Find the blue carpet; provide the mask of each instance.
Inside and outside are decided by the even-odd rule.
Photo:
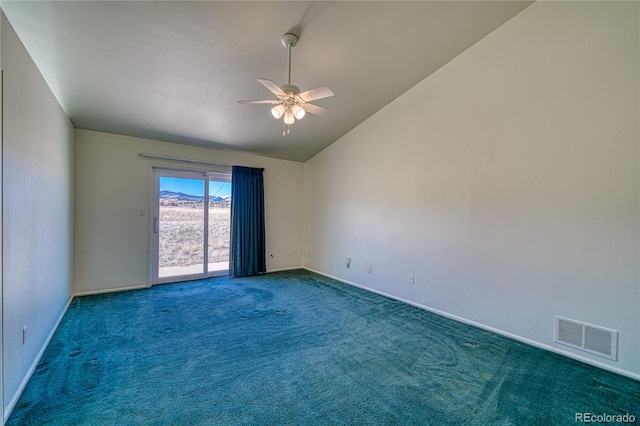
[[[632,414],[640,418],[640,382],[490,333],[306,271],[289,271],[242,279],[222,278],[160,286],[138,291],[75,298],[12,414],[7,425],[192,425],[377,424],[455,425],[468,424],[531,425],[575,424],[575,413],[610,414]]]

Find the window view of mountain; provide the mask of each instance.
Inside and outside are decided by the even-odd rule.
[[[163,190],[159,192],[160,204],[162,206],[186,206],[201,207],[204,199],[204,195],[194,195],[181,192],[176,192],[167,190]],[[231,196],[222,197],[215,195],[209,195],[209,203],[210,207],[230,207]]]

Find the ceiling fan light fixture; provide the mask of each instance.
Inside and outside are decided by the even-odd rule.
[[[291,84],[291,54],[292,48],[298,43],[298,35],[291,33],[286,33],[281,40],[283,45],[288,51],[288,77],[287,84],[279,86],[271,80],[263,79],[258,79],[258,81],[277,97],[277,100],[254,100],[238,101],[239,103],[252,104],[267,104],[274,105],[271,109],[272,116],[276,119],[283,118],[283,136],[289,133],[289,126],[293,124],[296,119],[301,120],[306,114],[306,112],[316,115],[323,115],[330,111],[324,108],[311,103],[316,100],[327,98],[335,95],[329,87],[324,86],[302,92],[298,86]]]
[[[271,111],[272,114],[275,119],[280,119],[285,112],[285,108],[284,105],[280,104],[272,108]]]
[[[287,109],[284,114],[284,124],[289,125],[293,124],[295,121],[294,115],[291,109]]]
[[[292,112],[297,120],[302,119],[305,115],[305,110],[301,107],[298,105],[294,105],[292,108]]]

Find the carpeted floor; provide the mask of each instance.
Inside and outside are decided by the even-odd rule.
[[[413,307],[301,270],[240,279],[222,278],[153,287],[146,290],[75,298],[9,420],[7,425],[193,425],[412,424],[427,425],[498,424],[531,425],[575,424],[575,413],[640,415],[640,382],[426,312]]]

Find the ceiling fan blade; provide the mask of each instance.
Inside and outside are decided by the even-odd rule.
[[[331,111],[327,109],[319,106],[307,103],[302,106],[302,107],[305,111],[315,115],[323,115]]]
[[[243,104],[279,104],[282,102],[279,100],[239,100],[238,103]]]
[[[287,97],[287,95],[277,84],[270,80],[262,79],[257,79],[257,81],[264,85],[267,89],[277,96],[280,97]]]
[[[333,91],[327,86],[323,86],[318,88],[309,90],[298,94],[305,102],[310,102],[316,100],[325,98],[330,97],[335,95]]]

